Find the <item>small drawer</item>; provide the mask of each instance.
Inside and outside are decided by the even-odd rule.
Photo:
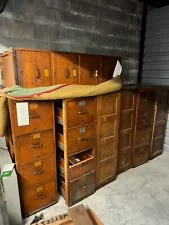
[[[55,149],[54,134],[53,130],[47,130],[45,131],[38,131],[34,133],[26,134],[27,135],[18,136],[16,142],[17,142],[16,161],[16,162],[20,164],[24,164],[30,162],[39,158],[46,155],[55,153]]]
[[[95,191],[95,182],[96,184],[95,177],[95,172],[89,174],[85,176],[84,176],[79,179],[73,181],[69,183],[70,199],[69,206],[70,206],[74,204],[88,196],[94,193]]]
[[[77,152],[85,150],[94,148],[96,141],[96,132],[95,123],[87,125],[85,125],[81,126],[76,128],[68,129],[67,139],[68,141],[67,146],[69,156],[70,155],[77,153]],[[62,134],[58,133],[57,136],[57,146],[63,150],[64,150],[64,138]]]
[[[66,104],[67,116],[67,122],[68,128],[75,127],[84,124],[88,124],[94,122],[96,119],[96,101],[95,97],[92,97],[88,98],[81,98],[70,100],[68,100],[64,103]]]
[[[140,92],[139,98],[140,96],[138,110],[140,112],[147,111],[149,112],[153,112],[155,104],[156,98],[156,92],[154,91],[149,91],[145,92]]]
[[[51,204],[55,203],[57,200],[57,191],[56,182],[54,181],[50,181],[52,182],[44,183],[45,184],[35,186],[29,189],[29,191],[26,189],[22,189],[20,192],[21,201],[23,217],[25,217],[35,212],[40,210],[44,207],[48,206]]]
[[[150,158],[152,158],[156,156],[161,154],[163,151],[164,140],[164,136],[162,137],[161,137],[154,139],[153,144],[152,150],[151,151]]]
[[[133,161],[133,165],[134,167],[142,164],[147,162],[149,158],[149,156],[150,146],[143,146],[145,147],[137,148],[134,150]]]
[[[56,179],[56,164],[55,155],[49,157],[48,156],[32,162],[17,167],[18,176],[21,187],[26,189],[27,188],[31,187],[32,185],[36,185],[39,183],[47,181],[47,180]]]
[[[127,150],[120,153],[119,152],[118,159],[118,169],[117,167],[118,173],[119,173],[123,172],[131,168],[131,153],[132,155],[131,149],[127,149]]]
[[[151,141],[152,133],[152,129],[150,128],[145,128],[147,129],[137,130],[136,134],[135,147],[137,148],[141,147],[145,145],[149,145]]]
[[[153,114],[148,112],[143,112],[143,113],[138,115],[137,122],[138,120],[137,125],[137,129],[142,129],[147,127],[151,127],[153,123]]]
[[[15,134],[16,136],[25,134],[33,132],[35,132],[38,130],[44,130],[53,129],[54,125],[53,107],[53,103],[52,102],[44,101],[30,101],[18,102],[11,100],[9,100],[9,105],[11,122],[12,130]],[[27,119],[25,114],[25,118],[20,118],[24,116],[23,115],[22,110],[26,110],[27,107],[28,109],[28,117]],[[17,110],[17,104],[21,104],[23,103],[28,103],[28,106],[26,106],[22,107]],[[18,125],[19,120],[23,122],[19,124]],[[22,123],[25,124],[29,124],[27,125],[22,125]]]

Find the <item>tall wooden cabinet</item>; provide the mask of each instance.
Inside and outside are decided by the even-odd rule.
[[[9,107],[10,119],[10,127],[8,133],[8,146],[10,150],[11,155],[16,165],[16,169],[18,176],[20,196],[23,218],[49,205],[56,203],[57,199],[57,184],[56,161],[56,150],[54,120],[54,108],[52,102],[40,101],[34,101],[18,102],[13,100],[9,100],[8,103]],[[26,114],[28,110],[28,116]]]
[[[70,206],[76,203],[86,197],[94,193],[96,184],[96,117],[96,97],[89,97],[87,98],[83,98],[69,99],[61,101],[57,101],[55,104],[56,124],[56,140],[57,146],[58,168],[58,175],[59,189],[61,194],[65,199],[67,204]]]
[[[135,118],[136,114],[136,102],[137,90],[135,89],[129,89],[127,90],[122,90],[121,93],[121,99],[120,118],[119,132],[118,149],[118,160],[117,169],[118,173],[124,172],[132,167],[132,158],[134,139]]]
[[[168,99],[169,89],[164,87],[158,87],[156,93],[155,112],[153,126],[153,133],[150,152],[150,159],[152,159],[157,156],[161,154],[162,154],[163,150],[164,141],[166,128],[168,112]]]
[[[138,88],[137,100],[136,111],[136,121],[134,139],[133,161],[133,163],[134,167],[144,163],[148,161],[149,157],[149,152],[150,154],[152,136],[153,124],[155,110],[156,90],[153,88]]]
[[[97,188],[98,188],[112,181],[116,178],[117,165],[117,161],[118,139],[119,122],[120,112],[120,102],[121,96],[120,92],[116,92],[112,93],[103,95],[97,97],[97,181],[96,179],[97,184]]]

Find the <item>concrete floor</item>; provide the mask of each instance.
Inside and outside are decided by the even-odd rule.
[[[162,153],[164,154],[155,159],[145,164],[134,169],[130,169],[130,170],[118,176],[116,181],[109,184],[103,188],[99,190],[94,194],[86,199],[82,201],[82,203],[89,206],[95,212],[105,225],[169,225],[169,153]],[[66,212],[67,207],[62,197],[61,196],[59,202],[55,205],[43,211],[45,218],[49,218],[58,214]],[[31,221],[34,216],[32,216],[25,221],[25,225],[30,225]]]

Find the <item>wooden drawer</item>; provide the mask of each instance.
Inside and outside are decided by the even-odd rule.
[[[111,93],[103,95],[101,95],[101,116],[114,115],[118,114],[117,113],[118,107],[117,108],[118,100],[118,92],[114,92],[116,93]]]
[[[95,172],[89,174],[71,182],[70,182],[69,186],[70,184],[69,192],[70,190],[70,204],[68,205],[72,205],[83,199],[88,196],[94,193],[95,191],[95,182],[96,184],[95,177]]]
[[[16,147],[17,149],[15,154],[17,164],[21,164],[25,163],[30,162],[39,158],[40,157],[50,154],[50,155],[55,153],[55,147],[54,134],[53,130],[48,130],[46,131],[45,131],[27,134],[26,135],[18,136],[16,140]]]
[[[147,127],[151,127],[153,123],[153,114],[148,112],[143,112],[143,113],[138,115],[137,122],[138,120],[137,125],[137,129],[142,129]]]
[[[163,150],[164,141],[164,137],[165,136],[154,139],[152,149],[150,155],[150,159],[152,159],[152,158],[157,156],[161,154],[162,154]]]
[[[128,150],[125,150],[119,153],[118,158],[118,167],[117,165],[118,169],[118,173],[120,173],[125,171],[129,169],[130,167],[131,169],[131,153],[132,155],[131,149],[126,149]]]
[[[20,186],[23,188],[29,188],[33,185],[37,185],[39,183],[44,182],[50,180],[56,179],[56,162],[55,155],[51,155],[53,156],[47,156],[38,160],[35,161],[21,166],[17,166],[17,169]]]
[[[165,136],[166,128],[166,121],[161,121],[157,123],[156,122],[154,133],[154,138],[156,138],[162,136],[164,137]]]
[[[100,138],[103,139],[108,137],[113,136],[115,135],[116,127],[117,119],[116,115],[109,115],[111,116],[106,116],[102,117],[100,123],[101,121],[100,127],[101,125],[100,130]]]
[[[141,147],[145,145],[149,145],[151,141],[152,131],[152,129],[150,128],[145,128],[147,129],[138,130],[136,133],[135,147],[137,148]]]
[[[130,111],[134,110],[135,106],[135,98],[136,94],[135,90],[125,90],[121,92],[121,111],[126,111],[130,110]]]
[[[133,111],[123,111],[125,112],[121,112],[120,119],[120,131],[128,129],[131,129],[133,127],[134,119]]]
[[[38,185],[29,189],[29,191],[26,189],[22,189],[20,192],[21,202],[22,208],[22,212],[24,217],[28,216],[28,215],[40,210],[45,207],[49,206],[51,204],[55,203],[57,200],[57,195],[56,182],[54,181],[50,181],[52,182],[45,183],[41,185]]]
[[[162,104],[157,106],[157,110],[156,121],[167,120],[167,116],[168,116],[167,112],[168,106],[166,104]]]
[[[137,166],[142,164],[148,161],[149,157],[150,146],[143,146],[145,147],[137,148],[134,150],[133,161],[133,166]]]
[[[9,100],[10,117],[11,121],[12,131],[16,136],[19,135],[25,134],[36,131],[43,130],[53,129],[54,124],[53,109],[53,104],[52,102],[42,101],[26,101],[24,102],[28,102],[29,123],[29,125],[19,126],[18,125],[17,113],[16,104],[21,104],[21,102],[17,102],[12,100]]]
[[[68,154],[71,155],[81,151],[94,148],[96,140],[96,134],[95,123],[87,125],[85,125],[75,128],[70,129],[68,130],[67,139],[67,144]],[[60,148],[63,150],[64,150],[64,140],[63,135],[59,134],[57,134],[58,146]]]
[[[91,171],[95,171],[96,163],[94,156],[94,150],[88,150],[84,152],[82,152],[80,153],[69,157],[69,171],[68,169],[69,176],[69,180],[72,181],[81,177],[91,172]],[[61,151],[58,156],[58,161],[59,167],[61,172],[64,173],[64,159],[63,154],[61,154],[60,155]]]
[[[130,148],[132,143],[132,137],[133,139],[132,135],[132,131],[131,129],[127,129],[129,130],[120,131],[119,136],[119,151],[123,150],[124,149]]]
[[[99,182],[101,186],[106,184],[109,183],[109,182],[114,180],[116,176],[117,163],[117,159],[114,157],[110,158],[109,158],[99,163]]]
[[[139,97],[140,98],[139,101],[138,109],[140,112],[145,111],[153,112],[156,99],[156,92],[154,91],[147,91],[143,92],[140,92]]]
[[[66,102],[67,106],[67,124],[68,128],[75,127],[84,124],[88,124],[94,122],[96,119],[96,102],[95,97],[90,97],[92,98],[80,98],[73,100],[69,100]]]
[[[115,148],[116,150],[115,143],[115,138],[113,137],[109,137],[100,141],[100,149],[98,153],[96,154],[99,154],[99,161],[102,161],[108,158],[113,157],[114,157],[115,153]]]

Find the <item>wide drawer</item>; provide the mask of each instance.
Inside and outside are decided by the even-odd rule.
[[[20,192],[21,201],[22,209],[23,216],[25,217],[32,213],[45,207],[56,202],[57,200],[57,189],[55,180],[50,182],[48,182],[41,185],[38,185],[29,189],[29,191],[26,189],[22,189]]]
[[[18,102],[10,100],[9,101],[9,108],[11,121],[12,131],[16,136],[29,133],[38,131],[39,130],[44,130],[53,129],[54,125],[53,107],[53,103],[52,102],[42,101],[30,101]],[[24,115],[24,113],[28,108],[28,116]],[[28,107],[27,104],[22,105],[18,105],[16,104],[21,104],[24,103],[28,103]],[[23,124],[29,124],[27,125],[21,125]]]
[[[69,206],[74,204],[88,196],[94,193],[95,191],[95,182],[96,184],[95,177],[95,172],[89,174],[71,182],[70,181],[69,187],[70,195],[70,199]]]
[[[17,149],[16,154],[16,162],[20,164],[30,162],[39,158],[40,157],[50,154],[54,154],[55,152],[55,147],[54,134],[53,130],[47,130],[45,131],[41,131],[24,135],[20,136],[17,137],[16,142]]]
[[[150,128],[146,128],[148,129],[137,130],[136,135],[135,146],[136,148],[141,147],[145,145],[149,145],[151,141],[152,131],[152,129]]]
[[[96,130],[95,123],[92,124],[80,126],[76,128],[68,129],[67,138],[67,150],[69,155],[75,154],[76,153],[80,151],[89,149],[94,148],[96,141]],[[63,135],[58,133],[56,137],[58,147],[64,150],[64,139]]]
[[[68,128],[74,127],[77,126],[94,122],[96,119],[96,101],[95,97],[92,97],[88,98],[80,98],[66,101],[67,119],[67,124]]]
[[[150,146],[145,146],[143,147],[134,149],[133,162],[133,166],[137,166],[147,162],[149,158],[149,156]]]
[[[52,179],[56,179],[56,162],[55,155],[51,155],[53,156],[47,156],[35,161],[17,167],[18,176],[20,185],[23,188],[29,188],[33,185],[38,185],[36,184],[41,183]]]

